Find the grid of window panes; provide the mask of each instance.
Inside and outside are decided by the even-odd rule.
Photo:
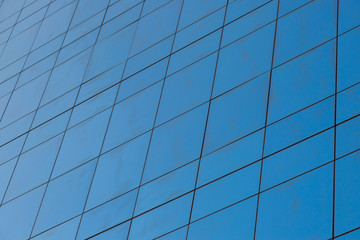
[[[129,239],[189,240],[250,239],[268,240],[307,239],[360,239],[360,113],[360,0],[351,0],[1,0],[0,8],[0,240],[32,240],[85,239],[98,240]]]

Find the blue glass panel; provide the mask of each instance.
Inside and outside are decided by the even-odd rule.
[[[166,78],[156,121],[157,125],[169,120],[209,100],[211,92],[217,56],[216,54],[212,54],[212,55],[174,74],[167,78]]]
[[[306,4],[310,2],[312,2],[312,0],[290,0],[282,1],[280,0],[279,12],[279,16],[281,16],[295,10],[300,7],[305,5]]]
[[[96,45],[89,64],[86,75],[86,80],[90,79],[107,70],[125,61],[128,54],[129,50],[133,37],[136,27],[135,29],[136,24],[133,24],[111,36],[103,40]]]
[[[242,202],[215,214],[200,220],[190,225],[188,239],[191,240],[203,239],[212,240],[225,239],[229,240],[244,239],[252,239],[255,220],[255,215],[257,199],[254,196],[253,198],[246,200]]]
[[[214,89],[214,96],[217,96],[269,70],[271,66],[272,51],[274,34],[274,28],[275,24],[271,24],[242,39],[224,48],[220,51],[219,60]]]
[[[131,192],[96,208],[84,214],[81,223],[77,237],[77,239],[86,239],[91,236],[96,234],[124,221],[131,218],[134,207],[136,196],[136,190]]]
[[[162,83],[159,83],[123,101],[116,105],[115,105],[113,113],[110,121],[108,133],[107,133],[104,145],[104,150],[102,151],[107,151],[121,144],[126,142],[143,133],[151,129],[153,125],[158,103],[162,85]]]
[[[74,109],[69,123],[69,127],[71,127],[80,122],[100,112],[113,105],[118,88],[118,86],[115,86],[101,93],[102,94],[97,95],[90,99],[82,103],[76,107]]]
[[[268,127],[267,130],[265,142],[265,156],[273,153],[291,145],[321,131],[331,126],[334,122],[334,98],[330,98],[302,111],[287,118]]]
[[[340,34],[351,29],[356,26],[360,25],[360,18],[359,14],[360,8],[360,2],[356,0],[340,0],[339,3],[339,15],[340,13],[339,20],[339,34]]]
[[[86,50],[80,54],[57,66],[53,71],[41,102],[42,104],[47,103],[52,100],[64,94],[78,86],[82,82],[84,73],[90,56],[91,52],[90,50]]]
[[[135,211],[135,215],[142,213],[171,200],[185,193],[190,191],[194,188],[198,165],[198,162],[196,161],[177,170],[161,177],[155,180],[144,185],[140,188],[136,206]]]
[[[4,200],[7,201],[24,193],[48,181],[55,160],[58,152],[59,147],[61,142],[62,136],[60,135],[29,151],[21,155],[19,159],[14,172],[6,194]]]
[[[18,119],[31,112],[37,108],[41,99],[41,97],[49,77],[49,73],[48,73],[41,76],[35,80],[30,82],[19,88],[14,91],[10,99],[4,114],[3,113],[2,120],[0,126],[2,127],[12,122],[17,119]]]
[[[193,23],[210,14],[225,5],[226,5],[226,0],[212,1],[208,1],[205,3],[201,0],[184,0],[184,3],[180,20],[179,25],[179,29],[181,29]]]
[[[324,132],[294,146],[269,157],[264,159],[262,173],[262,180],[261,189],[264,190],[296,176],[333,160],[334,158],[334,133],[333,129],[328,131]]]
[[[121,225],[111,229],[92,238],[90,239],[93,240],[106,240],[123,239],[127,239],[129,229],[130,225],[130,221],[127,222],[122,224]]]
[[[80,217],[77,217],[60,225],[45,232],[31,239],[36,240],[49,240],[68,239],[74,239],[77,231],[80,219]]]
[[[40,233],[77,215],[82,213],[89,187],[95,165],[94,161],[91,162],[64,175],[51,181],[49,184],[36,222],[34,228],[32,236]]]
[[[140,216],[134,219],[131,227],[130,234],[128,239],[131,240],[153,239],[156,237],[166,233],[188,223],[189,218],[192,196],[193,195],[189,194],[183,197],[166,204],[154,210]]]
[[[133,189],[139,185],[149,142],[150,134],[147,134],[137,138],[130,142],[120,146],[117,148],[105,154],[100,157],[94,177],[86,207],[86,209],[92,208],[104,202],[112,199]]]
[[[24,146],[23,151],[26,151],[43,142],[51,138],[65,130],[70,115],[70,111],[67,112],[44,124],[34,129],[32,129],[31,133],[30,131],[27,137],[27,140]]]
[[[162,80],[165,76],[166,69],[168,62],[168,58],[167,58],[163,60],[162,60],[134,75],[122,82],[120,87],[119,92],[117,99],[117,102],[126,98],[144,89],[145,88],[150,86],[158,81]]]
[[[360,230],[356,230],[356,231],[349,233],[338,238],[336,239],[341,240],[355,240],[360,239]]]
[[[0,146],[14,139],[15,138],[20,136],[24,134],[24,132],[28,131],[34,117],[34,113],[32,113],[8,125],[0,130]]]
[[[341,159],[336,162],[336,171],[335,200],[335,235],[341,234],[350,230],[354,228],[360,227],[360,212],[358,206],[360,199],[359,189],[360,179],[359,175],[360,167],[360,151]]]
[[[0,211],[0,233],[1,237],[5,239],[18,240],[28,239],[30,235],[32,228],[43,194],[45,187],[40,187],[6,204],[1,206]],[[9,231],[9,229],[16,229],[16,231]]]
[[[197,185],[200,186],[213,180],[247,165],[257,160],[261,159],[264,131],[259,131],[249,136],[206,156],[202,157],[200,167]]]
[[[89,17],[99,12],[105,8],[106,8],[109,1],[107,0],[80,0],[78,4],[71,23],[71,26],[74,26],[80,23]]]
[[[334,37],[336,33],[336,0],[316,0],[282,18],[278,20],[276,40],[275,61],[275,66],[280,64]]]
[[[229,1],[231,2],[228,6],[226,18],[225,24],[235,20],[236,19],[243,16],[267,3],[269,1],[267,0],[237,0],[233,1]],[[272,1],[275,2],[277,5],[277,1]]]
[[[347,90],[343,92],[342,92],[337,95],[337,123],[344,121],[359,114],[360,114],[360,84],[357,85]]]
[[[163,240],[186,240],[187,231],[187,227],[183,227],[183,228],[177,230],[158,238],[156,239]]]
[[[75,167],[99,155],[105,132],[107,126],[110,113],[110,110],[107,110],[77,125],[66,132],[56,163],[52,177],[57,176],[65,172],[70,170]]]
[[[177,26],[177,23],[182,2],[181,0],[174,0],[155,11],[146,16],[140,20],[134,40],[131,51],[131,56],[149,47],[163,39],[174,33]]]
[[[332,231],[332,183],[333,165],[328,165],[321,168],[266,192],[260,195],[258,222],[256,234],[256,239],[330,239]]]
[[[236,40],[254,31],[255,31],[276,18],[277,8],[277,1],[272,1],[257,9],[243,16],[232,23],[226,26],[225,25],[222,41],[222,46],[227,45]],[[238,8],[236,12],[234,9],[234,21],[238,15],[237,11],[239,11]],[[239,3],[240,8],[244,2],[239,0],[238,0],[234,3]],[[245,1],[251,7],[253,0],[252,1]],[[240,11],[242,13],[248,13],[246,12]],[[257,0],[253,2],[258,2]]]
[[[177,32],[174,44],[174,51],[178,51],[177,50],[186,46],[204,36],[221,27],[223,23],[225,11],[225,6],[217,11],[186,28],[182,29],[181,31]]]
[[[8,188],[9,181],[13,172],[15,164],[16,164],[17,158],[12,159],[12,160],[0,165],[0,197],[2,200],[6,190],[7,186]]]
[[[360,42],[360,27],[350,32],[343,35],[339,37],[338,42],[339,46],[338,47],[338,92],[360,81],[360,64],[358,60],[360,56],[360,47],[358,43]]]
[[[335,92],[335,41],[333,41],[321,47],[309,52],[302,56],[275,69],[273,71],[270,94],[269,112],[268,119],[268,123],[271,123],[289,115],[329,96]]]
[[[14,139],[10,142],[0,147],[0,164],[1,164],[14,157],[18,155],[24,143],[25,137],[26,137],[24,134],[24,136]]]
[[[127,11],[131,11],[136,6],[140,6],[143,4],[138,4],[142,1],[140,0],[120,0],[110,6],[107,11],[105,18],[105,22]]]
[[[269,74],[265,74],[223,95],[212,101],[209,116],[203,154],[206,154],[239,138],[243,137],[260,128],[264,127],[266,110],[268,87]],[[235,102],[238,104],[233,104]]]
[[[360,133],[359,135],[360,127],[360,117],[356,117],[356,118],[346,122],[342,124],[337,127],[336,146],[336,156],[337,158],[360,148]]]
[[[259,162],[252,165],[234,173],[208,185],[196,190],[194,204],[191,217],[193,221],[194,220],[198,219],[214,212],[237,202],[246,198],[258,192],[260,175],[260,171],[261,163]]]
[[[72,2],[72,3],[51,15],[47,16],[43,21],[41,25],[41,27],[34,43],[33,49],[40,47],[42,45],[58,36],[67,30],[69,26],[70,21],[76,6],[76,2]]]
[[[187,113],[155,129],[152,138],[144,174],[143,182],[146,182],[152,179],[168,172],[187,163],[200,157],[201,148],[204,131],[204,126],[207,113],[208,105],[206,104]]]

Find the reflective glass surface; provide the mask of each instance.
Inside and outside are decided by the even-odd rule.
[[[308,239],[325,240],[360,239],[359,183],[360,119],[360,0],[0,0],[0,240],[239,240],[277,240]]]

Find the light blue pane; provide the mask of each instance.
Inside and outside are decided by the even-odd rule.
[[[119,92],[117,99],[117,101],[120,101],[140,91],[145,88],[150,86],[158,81],[159,81],[165,77],[166,68],[168,63],[168,58],[162,60],[134,75],[122,82],[120,87]]]
[[[61,135],[21,155],[19,159],[11,180],[8,190],[5,197],[5,202],[24,193],[48,181],[53,167],[54,162],[56,158],[62,137]]]
[[[282,0],[282,1],[280,0],[279,12],[279,16],[281,16],[295,10],[296,9],[302,6],[307,3],[312,2],[312,0],[285,0],[287,1]]]
[[[360,148],[360,117],[356,117],[356,118],[346,122],[342,124],[337,127],[336,146],[336,158],[340,157],[357,149]]]
[[[10,179],[14,169],[15,163],[16,165],[17,158],[12,159],[12,160],[0,165],[0,198],[2,199],[8,186],[9,182]]]
[[[237,86],[269,70],[271,66],[272,53],[274,33],[274,24],[271,24],[238,41],[222,49],[219,56],[219,60],[214,89],[214,97]]]
[[[337,97],[337,123],[344,121],[359,114],[360,114],[360,84],[338,94]]]
[[[162,85],[162,83],[159,83],[147,89],[116,105],[115,105],[113,113],[110,122],[104,145],[104,149],[103,152],[113,148],[151,129],[153,125],[158,103]]]
[[[225,23],[228,23],[238,18],[243,16],[267,3],[269,1],[265,0],[236,0],[231,2],[228,6],[227,12],[226,19]],[[277,5],[277,1],[272,1],[275,2]]]
[[[64,94],[78,86],[82,82],[84,73],[90,56],[91,52],[90,50],[86,50],[80,54],[57,66],[53,71],[51,75],[50,79],[43,96],[42,100],[42,104],[47,103],[52,100]]]
[[[133,8],[132,8],[119,16],[111,20],[105,24],[101,27],[101,31],[99,36],[99,40],[101,40],[107,37],[123,28],[137,20],[138,20],[142,8],[142,4],[140,4]],[[123,1],[119,1],[120,4]],[[106,12],[109,13],[109,12],[110,11]]]
[[[133,191],[112,201],[98,207],[84,214],[81,223],[77,237],[77,239],[86,239],[91,236],[96,234],[124,221],[131,218],[134,207],[136,196],[137,191]]]
[[[156,121],[157,125],[162,123],[175,117],[205,102],[210,100],[210,97],[214,74],[217,56],[216,54],[212,54],[212,55],[202,60],[167,78],[165,82],[160,104],[159,111]]]
[[[72,42],[84,35],[88,33],[100,25],[102,21],[105,11],[103,11],[99,13],[90,18],[87,19],[83,22],[75,27],[71,28],[67,33],[64,41],[64,45],[67,45]]]
[[[14,157],[18,155],[24,143],[25,137],[27,136],[24,136],[14,139],[10,142],[0,148],[0,164],[1,164]]]
[[[179,29],[181,29],[210,14],[225,5],[226,5],[226,0],[212,1],[207,1],[205,2],[201,0],[184,0],[184,3],[182,11],[181,18],[179,24]]]
[[[174,0],[169,3],[165,5],[157,10],[151,13],[140,20],[138,25],[136,35],[132,47],[131,52],[131,56],[149,47],[174,33],[176,29],[180,10],[181,9],[182,1],[180,0]]]
[[[260,198],[256,236],[257,239],[329,239],[332,232],[332,185],[333,165],[328,165],[321,168],[266,192],[261,194]]]
[[[171,1],[172,0],[148,0],[144,2],[144,5],[142,14],[143,16],[150,13],[151,12],[160,7]],[[130,1],[132,0],[127,0]]]
[[[264,190],[298,175],[317,167],[334,159],[334,132],[332,129],[311,138],[294,146],[269,157],[264,159],[262,173],[262,180],[261,189]]]
[[[222,28],[225,11],[225,6],[217,11],[195,23],[188,27],[183,29],[176,34],[176,36],[174,44],[174,51],[178,51],[177,50],[186,46],[204,36],[221,27]]]
[[[77,103],[83,102],[85,100],[91,97],[100,92],[105,90],[110,87],[114,85],[121,80],[121,77],[123,72],[124,64],[120,64],[120,65],[113,68],[84,83],[81,87],[78,98],[77,99]]]
[[[230,24],[225,27],[222,40],[222,46],[227,45],[236,40],[262,27],[276,18],[277,8],[277,1],[271,1],[263,6],[255,9],[251,12]],[[234,9],[234,20],[238,16],[237,12],[240,10],[236,9],[236,12]],[[238,0],[234,3],[239,3],[240,8],[244,1]],[[247,1],[250,7],[253,1]]]
[[[76,6],[76,2],[73,2],[60,10],[51,15],[47,16],[43,21],[41,25],[41,27],[34,43],[33,49],[37,48],[58,36],[67,30],[72,16]]]
[[[93,97],[74,108],[69,124],[69,128],[80,122],[100,112],[113,105],[118,88],[118,86],[115,86],[100,94]]]
[[[155,129],[152,138],[144,174],[143,182],[146,182],[152,179],[168,172],[187,163],[200,157],[203,136],[208,106],[207,103],[198,108],[187,113]]]
[[[15,138],[19,137],[24,134],[24,132],[28,131],[34,117],[34,113],[32,113],[16,121],[5,127],[0,130],[0,146],[1,146]]]
[[[312,135],[326,129],[334,124],[334,98],[330,98],[302,111],[287,118],[268,127],[267,130],[265,142],[265,156],[271,154]]]
[[[282,18],[278,21],[276,38],[275,63],[274,61],[275,66],[280,64],[314,47],[330,39],[336,35],[336,0],[318,0],[310,3],[304,7]]]
[[[219,30],[195,42],[183,49],[182,49],[171,56],[168,71],[168,75],[172,74],[177,71],[197,61],[218,50],[220,37],[222,32]]]
[[[341,234],[350,230],[354,228],[360,227],[360,212],[358,206],[360,199],[359,189],[360,183],[359,170],[360,172],[360,152],[357,152],[335,162],[336,164],[336,177],[335,194],[336,192],[335,200],[335,235]]]
[[[188,195],[173,201],[134,219],[130,231],[129,240],[139,240],[152,239],[184,225],[188,223],[190,211],[192,196],[193,195],[189,194]]]
[[[17,87],[22,85],[32,80],[41,75],[52,68],[54,65],[56,58],[57,54],[52,54],[39,62],[24,70],[21,74],[17,83]]]
[[[260,128],[264,127],[266,110],[268,88],[269,74],[265,74],[239,87],[212,101],[211,105],[204,146],[204,155],[239,138],[243,137]]]
[[[96,45],[89,64],[86,75],[86,80],[90,79],[107,70],[125,61],[128,55],[130,46],[132,41],[135,30],[136,24],[133,24],[113,35],[103,40]]]
[[[74,104],[78,92],[78,88],[77,88],[50,102],[50,103],[43,106],[37,110],[33,126],[37,126],[52,118],[53,118],[60,114],[65,112],[71,108]]]
[[[79,39],[72,43],[61,49],[57,60],[57,64],[61,63],[76,55],[80,53],[86,49],[92,47],[95,42],[98,33],[98,29],[95,30],[85,35]]]
[[[270,94],[270,96],[268,123],[271,123],[289,115],[318,101],[319,101],[335,93],[335,42],[333,41],[300,57],[273,70]]]
[[[135,215],[142,213],[171,200],[183,194],[192,190],[195,186],[195,182],[198,166],[198,162],[196,161],[177,170],[144,185],[140,188],[136,206],[135,211]]]
[[[42,94],[46,85],[49,75],[50,74],[45,74],[33,81],[21,87],[14,91],[7,106],[6,110],[2,118],[1,125],[2,127],[27,114],[31,112],[37,108],[41,99]]]
[[[257,201],[256,196],[243,202],[242,202],[215,214],[200,220],[190,225],[188,239],[191,240],[205,239],[210,240],[226,239],[226,240],[249,239],[253,239],[253,232],[255,221],[256,205]]]
[[[81,213],[83,209],[93,173],[93,170],[95,166],[95,162],[93,161],[64,175],[51,181],[48,186],[34,229],[33,235],[40,233],[73,217]]]
[[[99,12],[105,8],[106,8],[109,1],[107,0],[80,0],[78,4],[70,26],[74,26],[80,23],[89,17]]]
[[[198,219],[214,212],[237,202],[246,198],[258,192],[260,175],[260,171],[261,163],[259,162],[252,165],[210,184],[203,187],[199,189],[195,192],[195,197],[194,204],[192,212],[192,220]]]
[[[339,20],[339,34],[340,34],[351,29],[352,28],[357,26],[360,25],[360,17],[358,13],[359,13],[360,9],[360,2],[356,0],[340,0],[339,3],[339,15],[340,13]]]
[[[0,234],[3,239],[20,240],[27,239],[30,235],[32,228],[43,194],[45,187],[40,187],[6,204],[1,206],[0,211]],[[10,228],[16,231],[9,231]]]
[[[69,239],[74,239],[77,231],[80,219],[80,217],[77,217],[60,225],[45,232],[31,239],[36,240],[50,240]]]
[[[130,221],[127,222],[122,224],[121,225],[111,229],[92,238],[90,239],[93,240],[106,240],[123,239],[127,239],[127,237],[130,225]]]
[[[360,27],[350,32],[343,35],[339,37],[338,42],[339,46],[338,47],[338,92],[360,81],[360,63],[358,60],[360,56],[360,47],[358,43],[360,42]]]
[[[110,109],[103,112],[77,125],[66,132],[55,166],[54,171],[52,177],[57,176],[65,172],[70,170],[75,167],[99,155],[105,132],[110,114]]]
[[[120,0],[110,6],[109,7],[106,14],[105,18],[105,22],[125,12],[132,11],[132,9],[137,8],[137,6],[142,6],[142,4],[137,4],[141,2],[141,0]]]
[[[356,231],[349,233],[338,238],[338,240],[355,240],[360,239],[360,230],[356,230]]]
[[[170,36],[154,46],[150,48],[145,51],[138,54],[129,59],[127,63],[124,75],[124,78],[127,78],[132,75],[155,63],[156,62],[161,60],[166,57],[170,53],[172,46],[173,40],[173,36]]]
[[[86,209],[92,208],[104,202],[112,199],[133,189],[139,185],[149,142],[150,134],[148,133],[107,153],[100,157],[90,192],[86,207]]]
[[[23,151],[26,151],[51,138],[65,130],[70,114],[69,110],[68,112],[67,112],[44,124],[34,129],[28,134],[26,143],[25,143]]]
[[[204,157],[202,157],[200,167],[197,185],[200,186],[213,180],[247,165],[257,160],[261,159],[264,131],[259,131],[251,135],[234,143]]]
[[[186,225],[185,227],[182,228],[158,238],[160,240],[186,240],[187,230],[188,229]]]

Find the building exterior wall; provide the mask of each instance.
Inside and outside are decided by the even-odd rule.
[[[197,240],[248,239],[267,240],[320,239],[360,239],[360,131],[360,0],[83,0],[2,0],[0,9],[0,240],[82,240],[145,239]]]

